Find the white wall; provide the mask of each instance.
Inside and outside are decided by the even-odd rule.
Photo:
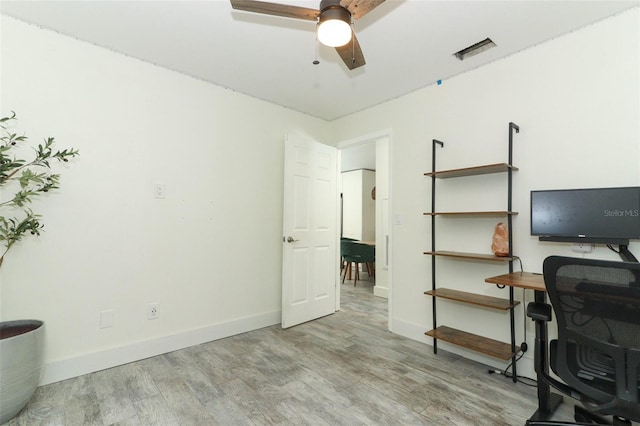
[[[343,141],[391,128],[391,170],[392,216],[400,215],[402,223],[393,228],[392,289],[392,331],[432,344],[423,333],[431,327],[431,300],[422,293],[431,287],[431,259],[422,253],[430,248],[430,220],[422,214],[430,209],[430,181],[422,175],[431,169],[431,140],[435,138],[446,142],[437,154],[437,169],[446,169],[507,161],[508,122],[516,122],[521,129],[514,142],[514,164],[521,169],[514,174],[514,210],[521,212],[514,220],[514,252],[521,257],[526,271],[541,272],[543,258],[551,254],[574,255],[570,244],[542,243],[529,235],[529,191],[535,189],[622,186],[640,185],[639,78],[638,8],[443,82],[334,122],[334,130]],[[491,175],[469,180],[450,180],[439,182],[438,210],[506,209],[505,176]],[[439,219],[437,234],[440,249],[490,253],[491,236],[497,219]],[[439,321],[508,342],[508,316],[453,303],[439,302]],[[438,279],[477,293],[506,296],[508,292],[484,283],[485,277],[507,272],[505,267],[452,260],[438,260]],[[462,349],[443,344],[446,349],[501,367],[499,362]],[[618,259],[616,255],[601,245],[588,257]],[[517,342],[524,340],[522,304],[517,311]],[[532,375],[530,350],[522,362],[525,373]],[[530,324],[526,340],[533,348],[533,330]],[[632,242],[630,249],[640,256],[640,243]],[[517,298],[522,300],[522,291],[516,291]],[[534,295],[527,293],[526,298],[529,302]]]
[[[371,196],[371,192],[376,184],[376,171],[360,169],[341,173],[342,197],[342,237],[360,240],[371,241],[375,241],[376,223],[376,203]]]
[[[61,189],[35,203],[33,209],[42,214],[46,230],[39,239],[28,238],[14,247],[5,260],[1,271],[0,320],[34,317],[45,320],[47,329],[45,383],[275,323],[280,322],[283,141],[286,133],[294,128],[322,141],[327,138],[328,123],[258,100],[2,16],[2,44],[1,105],[3,114],[16,110],[20,128],[35,142],[54,135],[60,147],[76,147],[82,155],[62,170]],[[114,328],[99,329],[99,312],[114,309]],[[160,319],[148,321],[145,313],[149,302],[160,302]],[[153,199],[154,183],[166,184],[166,199]]]
[[[376,154],[376,146],[372,141],[367,143],[361,143],[346,147],[341,149],[341,159],[340,170],[343,172],[359,169],[365,169],[376,170],[376,165],[377,161]]]

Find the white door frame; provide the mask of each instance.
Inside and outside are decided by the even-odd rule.
[[[388,204],[387,227],[389,234],[389,242],[387,247],[388,263],[388,330],[392,332],[392,312],[393,284],[392,261],[393,257],[392,254],[393,240],[392,235],[393,229],[391,216],[393,199],[392,194],[392,131],[391,129],[386,129],[351,139],[345,140],[340,142],[336,145],[338,149],[338,164],[341,164],[341,150],[363,144],[375,142],[380,139],[387,138],[388,142],[387,168],[388,172],[388,180],[387,184],[389,201]],[[336,292],[336,309],[340,309],[340,280],[338,280]],[[341,181],[340,170],[338,170],[338,184],[340,189]],[[383,220],[376,215],[376,229],[378,220]],[[338,267],[338,276],[340,275],[340,271]],[[376,163],[379,161],[376,155]],[[339,239],[339,235],[337,235],[336,239]]]

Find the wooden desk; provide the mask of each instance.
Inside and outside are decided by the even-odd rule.
[[[519,288],[530,289],[536,291],[547,292],[542,274],[531,273],[527,272],[514,272],[512,273],[506,274],[485,279],[485,282],[492,284],[502,285]]]
[[[535,303],[546,303],[546,288],[543,275],[534,273],[522,272],[515,272],[485,279],[487,283],[534,290]],[[542,381],[541,375],[537,375],[538,410],[530,417],[530,420],[548,420],[562,401],[562,396],[551,393],[550,386]],[[540,341],[548,343],[548,332],[546,324],[536,332],[536,346]],[[539,354],[546,373],[548,374],[548,348],[545,347],[540,349]]]

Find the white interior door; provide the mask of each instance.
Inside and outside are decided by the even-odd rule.
[[[288,134],[285,143],[284,184],[283,264],[282,303],[282,327],[286,328],[333,313],[336,309],[336,290],[339,260],[336,249],[338,237],[337,228],[337,149],[317,142],[296,134]]]

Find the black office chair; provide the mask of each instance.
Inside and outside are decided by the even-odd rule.
[[[570,423],[543,421],[528,421],[527,425],[594,424],[632,425],[631,421],[640,421],[639,387],[640,369],[640,263],[634,263],[551,256],[544,260],[543,269],[546,288],[557,320],[558,338],[549,343],[549,367],[562,381],[551,376],[545,367],[547,350],[545,341],[540,341],[541,327],[551,320],[551,308],[548,304],[530,303],[527,308],[527,315],[536,321],[535,367],[539,380],[580,401],[584,407],[575,406],[575,420],[582,423]],[[612,422],[606,422],[603,416],[613,416]]]

